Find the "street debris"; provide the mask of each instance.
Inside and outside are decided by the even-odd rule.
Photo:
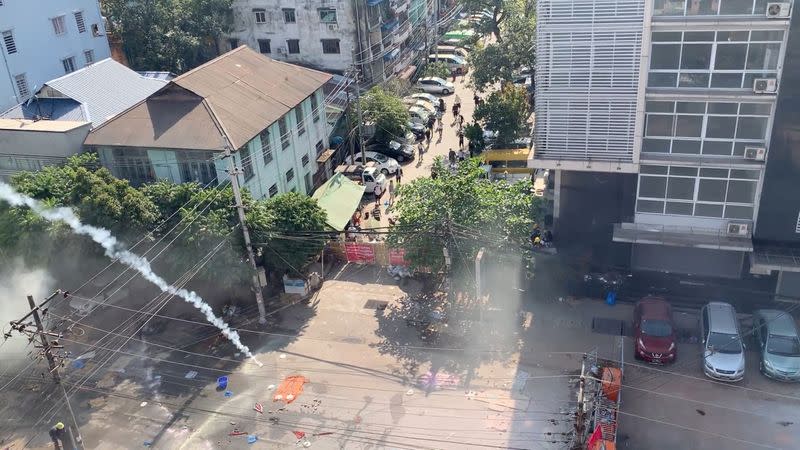
[[[254,406],[254,410],[258,412],[259,414],[263,414],[264,411],[263,406],[261,403],[256,402]]]
[[[282,359],[286,359],[286,354],[283,354],[279,355],[279,358]]]
[[[270,385],[266,388],[270,391],[274,390],[276,386],[273,384]]]
[[[198,374],[198,372],[196,371],[189,371],[185,374],[184,378],[187,379],[194,379]]]
[[[247,435],[247,432],[241,431],[237,428],[234,428],[229,434],[229,436],[238,436]]]
[[[318,433],[314,433],[313,436],[317,437],[319,436],[323,436],[332,435],[335,433],[333,432],[320,432]]]
[[[413,388],[406,391],[406,395],[409,396],[414,395],[414,390]]]
[[[297,439],[303,439],[306,435],[306,433],[302,431],[294,430],[293,429],[293,434],[295,435]]]
[[[273,397],[273,401],[284,401],[288,404],[293,402],[303,391],[303,385],[308,381],[304,376],[298,375],[293,375],[285,378],[277,388],[274,396]]]
[[[150,440],[146,440],[143,442],[143,446],[148,447],[152,446],[152,441]]]
[[[146,401],[144,401],[140,403],[140,407],[143,407],[147,405],[149,403]]]
[[[258,439],[259,438],[255,435],[248,435],[247,437],[247,441],[250,445],[251,444],[255,443]]]
[[[232,397],[233,393],[232,391],[228,390],[227,389],[224,393],[224,397]]]
[[[228,377],[226,376],[221,376],[217,378],[217,390],[224,390],[227,388],[228,382]]]

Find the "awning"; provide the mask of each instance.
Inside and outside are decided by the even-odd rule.
[[[410,65],[403,70],[399,73],[398,74],[398,78],[401,79],[406,80],[410,80],[411,78],[414,74],[417,68],[418,67],[414,65]]]
[[[326,223],[335,231],[343,231],[358,207],[365,190],[365,187],[349,179],[341,173],[336,173],[325,183],[316,190],[312,196],[326,213],[327,217]]]
[[[751,273],[764,274],[768,274],[773,271],[792,272],[800,272],[800,249],[788,247],[765,246],[757,245],[750,256],[750,261]]]
[[[708,229],[693,227],[678,227],[663,225],[655,225],[639,223],[620,223],[614,224],[613,233],[613,241],[640,244],[650,244],[670,246],[749,252],[753,250],[752,240],[749,235],[745,236],[729,235],[722,231],[714,229]]]
[[[326,150],[320,154],[316,161],[318,163],[326,163],[332,156],[335,152],[335,150],[333,149],[328,149]]]

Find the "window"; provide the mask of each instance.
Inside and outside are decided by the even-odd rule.
[[[92,50],[85,50],[84,52],[84,56],[86,64],[87,65],[91,65],[94,61],[94,51]]]
[[[673,124],[674,116],[670,115],[665,115],[647,114],[646,136],[673,136]]]
[[[319,121],[320,117],[320,113],[318,109],[318,102],[316,96],[316,94],[312,94],[310,97],[310,103],[312,111],[313,121],[315,123]]]
[[[154,182],[156,180],[153,166],[146,150],[136,149],[114,149],[112,158],[113,158],[112,164],[116,175],[120,178],[126,179],[130,181],[132,185],[137,186],[146,183]]]
[[[305,126],[303,114],[302,109],[302,102],[294,110],[294,112],[297,124],[298,136],[305,134]]]
[[[681,58],[681,69],[708,69],[710,64],[712,44],[685,44],[683,46]]]
[[[309,163],[309,157],[308,155],[304,155],[301,160],[303,168],[304,167],[306,167]]]
[[[240,161],[242,166],[242,170],[244,177],[245,182],[251,179],[254,175],[252,160],[250,156],[250,148],[246,145],[239,149]]]
[[[288,53],[291,54],[298,54],[300,53],[299,40],[295,39],[291,39],[287,40]]]
[[[269,131],[265,128],[260,134],[261,147],[263,160],[265,165],[268,165],[273,159],[272,151],[271,146],[270,139],[270,135]]]
[[[719,0],[689,0],[687,7],[686,15],[716,15],[718,11],[719,4]]]
[[[269,39],[258,39],[259,52],[262,54],[270,54],[271,52],[271,43]]]
[[[287,182],[291,182],[293,180],[294,176],[294,172],[293,168],[291,169],[289,169],[286,173],[286,180]]]
[[[255,23],[259,24],[263,24],[266,23],[266,13],[265,9],[253,9],[252,11],[255,19]]]
[[[86,32],[86,27],[84,19],[83,12],[81,11],[76,11],[73,13],[75,19],[77,28],[79,33],[83,33]]]
[[[268,190],[269,197],[273,197],[278,194],[278,189],[277,184],[272,184],[274,185],[270,186],[269,191]]]
[[[651,58],[651,69],[677,69],[679,62],[681,46],[678,44],[654,44],[653,46]]]
[[[30,96],[30,92],[26,76],[25,74],[19,74],[14,77],[16,86],[20,100],[26,99]]]
[[[286,117],[284,116],[278,120],[280,137],[283,150],[287,149],[290,145],[290,138],[289,133],[286,122]]]
[[[752,14],[753,8],[753,0],[724,0],[720,8],[720,15],[747,15]]]
[[[176,154],[180,170],[181,178],[183,182],[197,182],[206,185],[216,181],[216,170],[213,160],[213,154],[210,152],[188,151],[178,151]]]
[[[66,33],[65,16],[62,15],[57,17],[51,18],[51,22],[56,35],[61,35]]]
[[[239,39],[237,38],[229,38],[228,41],[229,45],[231,50],[238,48],[239,44]]]
[[[685,0],[654,0],[654,16],[666,16],[677,15],[681,16],[684,15]]]
[[[14,38],[12,30],[8,30],[2,32],[3,41],[7,54],[12,54],[17,53],[17,49]]]
[[[733,138],[736,127],[736,117],[714,116],[708,116],[707,121],[706,136],[712,138]]]
[[[319,8],[318,11],[321,23],[336,24],[337,22],[337,13],[335,9],[329,8]]]
[[[322,49],[324,54],[340,54],[340,39],[322,39],[321,41],[322,45]]]
[[[741,44],[717,44],[715,60],[715,69],[720,70],[743,70],[746,58],[747,50],[747,46],[746,42]]]
[[[284,21],[286,23],[296,23],[295,9],[291,8],[285,8],[281,11],[283,11]]]
[[[324,150],[324,145],[322,140],[321,140],[317,142],[315,148],[316,148],[317,156],[319,156]]]
[[[65,73],[70,73],[75,71],[76,70],[75,59],[74,57],[67,57],[69,58],[62,59],[62,62]]]
[[[692,137],[701,137],[703,117],[698,115],[678,115],[676,121],[675,136]]]
[[[641,176],[639,183],[639,197],[656,198],[665,198],[666,188],[666,177]]]

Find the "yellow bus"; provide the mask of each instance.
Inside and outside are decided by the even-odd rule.
[[[485,170],[491,174],[491,179],[504,179],[510,181],[514,181],[531,177],[532,170],[526,165],[533,149],[527,148],[521,148],[519,149],[492,149],[484,151],[481,157]]]

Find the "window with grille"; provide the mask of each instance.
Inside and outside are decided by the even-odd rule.
[[[296,121],[297,121],[297,125],[298,135],[302,135],[306,132],[303,114],[302,109],[302,103],[294,109]]]
[[[294,172],[293,168],[291,169],[289,169],[286,173],[286,180],[287,182],[291,182],[293,180],[294,176]]]
[[[316,97],[316,93],[310,96],[310,103],[312,111],[313,122],[318,122],[320,117],[319,111],[318,108],[319,107],[318,102]]]
[[[249,147],[246,145],[239,150],[241,161],[242,169],[245,181],[250,180],[254,175],[252,160],[250,156],[250,152]]]
[[[278,188],[276,184],[271,185],[268,192],[269,193],[269,197],[274,197],[278,192]]]
[[[266,23],[266,11],[263,9],[253,9],[254,19],[255,17],[255,23],[259,24],[263,24]]]
[[[210,152],[188,151],[180,151],[176,153],[181,175],[182,182],[197,182],[204,185],[209,184],[216,184],[216,169],[213,160],[213,154]]]
[[[795,231],[796,233],[800,233],[800,211],[798,214],[798,218],[797,218]]]
[[[296,23],[296,20],[295,9],[291,8],[285,8],[281,11],[283,11],[284,19],[285,23]]]
[[[8,30],[2,32],[3,41],[7,54],[12,54],[17,53],[17,49],[12,30]]]
[[[30,96],[30,92],[26,76],[25,74],[19,74],[14,77],[15,78],[15,82],[19,96],[19,100],[26,99]]]
[[[61,35],[66,33],[65,16],[62,15],[57,17],[51,18],[51,22],[56,35]]]
[[[270,54],[271,52],[271,44],[269,39],[258,39],[259,52],[263,54]]]
[[[74,57],[67,57],[69,58],[62,59],[62,63],[65,73],[70,73],[75,71],[76,70],[75,59]]]
[[[286,117],[284,116],[278,120],[279,130],[282,148],[283,150],[287,149],[290,145],[290,138],[286,121]]]
[[[324,54],[339,54],[340,50],[339,39],[322,39],[321,41],[322,45],[322,49]]]
[[[316,144],[316,148],[317,156],[319,156],[324,150],[324,145],[322,140],[319,140]]]
[[[83,33],[86,32],[86,27],[84,18],[83,13],[82,11],[78,11],[74,12],[74,17],[76,22],[77,28],[79,33]]]
[[[330,8],[320,8],[318,10],[321,23],[333,24],[337,24],[337,14],[336,9]]]
[[[94,55],[94,51],[92,50],[85,50],[84,52],[84,56],[86,64],[87,65],[93,64],[95,60]]]
[[[268,165],[273,159],[273,157],[270,140],[270,135],[269,131],[265,129],[260,134],[261,145],[263,160],[265,165]]]
[[[309,163],[309,157],[308,155],[304,155],[301,160],[303,168],[304,167],[306,167]]]
[[[298,54],[300,53],[299,40],[295,39],[289,39],[291,40],[287,40],[288,53],[291,54]]]

